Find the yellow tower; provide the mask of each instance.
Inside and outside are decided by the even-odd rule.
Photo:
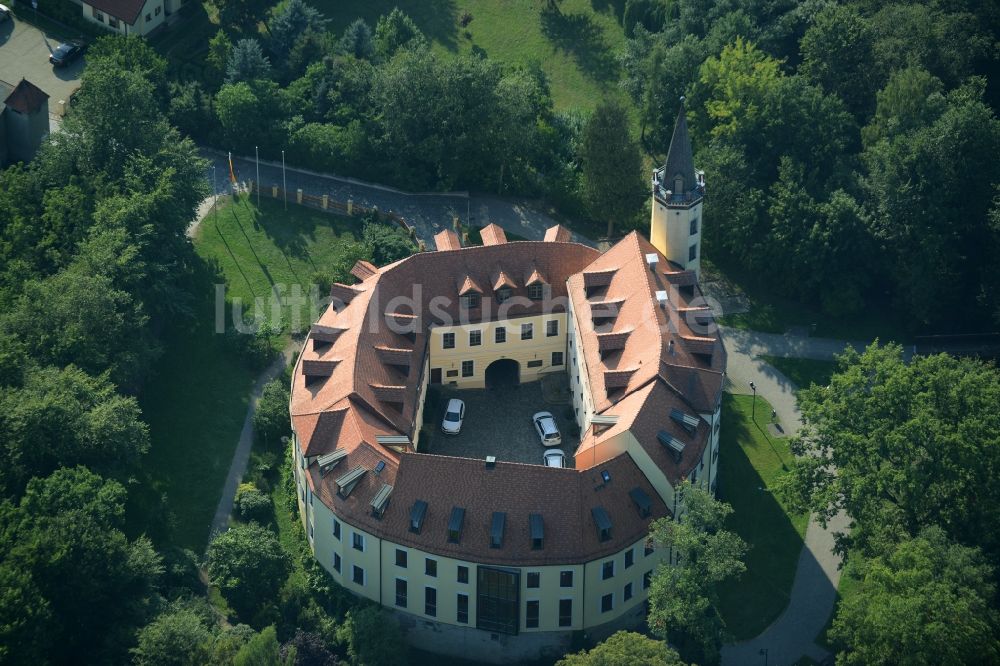
[[[650,233],[650,242],[671,261],[686,269],[693,270],[700,277],[702,207],[705,183],[703,173],[694,171],[693,155],[685,117],[684,97],[681,102],[665,164],[653,172],[652,183],[653,196]]]

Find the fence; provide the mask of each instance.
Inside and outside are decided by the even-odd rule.
[[[286,192],[275,184],[269,188],[260,187],[261,194],[276,199],[285,199],[286,194],[290,202],[327,212],[349,216],[359,216],[374,212],[384,221],[393,223],[398,225],[412,237],[415,237],[415,228],[406,222],[404,218],[391,211],[379,211],[377,207],[369,208],[355,203],[350,199],[346,202],[337,201],[325,194],[318,196],[305,193],[300,189]],[[257,184],[252,181],[247,181],[247,193],[253,193]]]

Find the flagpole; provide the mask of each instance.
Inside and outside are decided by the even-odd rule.
[[[259,161],[259,157],[258,148],[259,147],[255,146],[256,172],[257,205],[260,206],[260,182]]]
[[[286,151],[282,150],[282,167],[283,183],[284,203],[284,207],[287,211],[287,186],[285,172],[285,152]]]

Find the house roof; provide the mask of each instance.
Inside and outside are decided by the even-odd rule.
[[[23,78],[21,80],[4,100],[4,104],[8,107],[23,114],[32,114],[38,111],[41,107],[48,100],[49,95],[27,80]]]
[[[141,14],[143,8],[146,0],[83,0],[84,4],[89,5],[109,15],[117,18],[123,20],[130,25],[134,25]]]
[[[666,159],[664,171],[664,187],[672,190],[675,177],[679,174],[683,179],[685,192],[695,189],[697,184],[693,162],[692,148],[688,131],[683,97],[677,117]],[[674,194],[682,194],[680,191]]]
[[[438,252],[420,253],[380,269],[351,288],[352,298],[328,308],[308,335],[292,379],[291,416],[301,451],[310,460],[338,449],[345,452],[334,473],[308,465],[308,481],[320,499],[348,522],[389,540],[433,552],[500,564],[534,564],[587,561],[621,549],[645,535],[651,520],[670,512],[628,452],[586,466],[585,450],[627,429],[672,483],[684,477],[699,460],[711,434],[703,420],[691,432],[669,418],[672,409],[694,414],[713,411],[721,390],[726,355],[719,336],[702,331],[695,320],[704,315],[694,274],[671,264],[636,232],[603,253],[577,243],[517,241],[463,248],[452,245],[452,233],[441,232]],[[619,420],[599,435],[585,433],[574,470],[501,462],[488,469],[481,460],[416,453],[411,446],[430,329],[437,325],[496,320],[499,303],[492,289],[500,285],[513,289],[507,320],[545,312],[564,312],[571,303],[597,411]],[[490,548],[489,534],[493,511],[508,513],[503,547]],[[466,510],[461,544],[447,541],[447,523],[455,506]],[[527,298],[529,282],[521,276],[543,276],[551,293],[548,303]],[[359,467],[365,470],[352,493],[338,496],[335,478]],[[529,515],[542,515],[546,542],[541,550],[531,549]],[[370,503],[386,483],[393,486],[391,501],[381,518],[373,516]],[[641,517],[628,493],[637,487],[654,500],[652,516]],[[418,500],[429,504],[421,533],[410,532],[409,511]],[[593,519],[599,506],[613,524],[611,539],[601,541]],[[479,309],[461,309],[459,295],[473,288],[482,293]],[[685,444],[680,461],[659,440],[661,430]],[[665,289],[670,295],[665,304],[656,295]],[[379,460],[385,463],[378,478],[373,474]],[[601,471],[610,473],[611,483],[602,481]],[[646,262],[654,252],[658,262]]]

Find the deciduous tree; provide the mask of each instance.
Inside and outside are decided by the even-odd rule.
[[[241,617],[249,619],[258,609],[269,603],[273,603],[291,568],[289,561],[274,533],[254,523],[233,527],[216,537],[210,544],[207,555],[208,573],[212,584],[218,586],[228,603]]]

